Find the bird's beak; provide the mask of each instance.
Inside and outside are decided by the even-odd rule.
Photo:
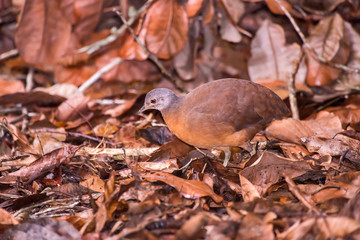
[[[144,104],[142,107],[138,112],[138,114],[140,114],[144,112],[146,109]]]

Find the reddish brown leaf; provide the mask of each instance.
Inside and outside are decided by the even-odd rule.
[[[33,64],[40,64],[49,65],[53,64],[64,54],[70,38],[71,30],[71,24],[64,16],[60,8],[60,1],[56,0],[51,1],[43,0],[27,0],[24,5],[19,23],[16,30],[15,41],[21,57],[27,62]]]
[[[210,196],[215,202],[219,203],[222,201],[222,197],[214,193],[212,189],[205,183],[197,180],[187,180],[180,178],[168,173],[161,172],[161,173],[148,174],[142,175],[142,177],[149,181],[162,181],[178,190],[184,197],[189,198],[198,198],[206,196]]]
[[[78,146],[72,146],[68,145],[63,148],[55,150],[41,157],[34,162],[30,165],[26,167],[16,171],[9,174],[11,176],[17,176],[26,178],[29,181],[31,181],[43,174],[48,172],[68,161],[74,156],[76,152],[80,147]]]
[[[292,118],[280,120],[273,121],[266,129],[266,133],[278,139],[285,141],[299,144],[303,144],[301,138],[314,136],[326,138],[332,138],[338,133],[342,131],[342,126],[339,118],[330,113],[324,112],[314,120],[297,120]]]
[[[282,81],[282,88],[287,90],[287,83],[296,65],[299,63],[301,54],[301,49],[299,45],[295,43],[291,45],[286,45],[285,34],[282,27],[267,20],[266,19],[258,30],[251,44],[251,57],[249,61],[248,68],[249,74],[252,81],[260,83],[266,83],[268,87],[272,87],[271,82]],[[297,81],[300,86],[304,79],[305,75],[302,76],[298,75]],[[273,87],[272,90],[276,90]]]
[[[339,14],[335,13],[335,14],[324,19],[315,27],[308,39],[310,45],[315,50],[317,54],[324,58],[325,61],[341,64],[346,64],[349,58],[350,50],[350,42],[349,35],[344,25],[344,21]],[[332,68],[320,63],[314,55],[308,49],[306,52],[308,72],[307,73],[307,83],[311,86],[319,86],[327,84],[338,78],[341,73],[341,70]]]
[[[62,0],[61,3],[61,7],[66,17],[73,25],[73,32],[77,37],[79,41],[83,41],[91,35],[98,23],[102,12],[102,8],[104,0]]]
[[[284,15],[284,13],[280,6],[278,2],[274,0],[265,0],[271,12],[275,14]],[[290,3],[286,0],[279,0],[280,4],[288,11],[291,11],[292,7]]]
[[[173,56],[179,52],[184,46],[187,40],[188,26],[188,19],[185,11],[176,1],[170,0],[157,0],[151,7],[146,15],[145,24],[147,30],[145,39],[147,47],[151,52],[155,54],[160,58],[167,59]]]
[[[204,0],[189,0],[186,4],[186,11],[189,18],[193,17],[197,14],[201,7]]]
[[[288,176],[292,178],[299,176],[311,169],[307,163],[303,161],[292,161],[291,159],[287,159],[266,151],[260,158],[255,165],[248,167],[242,170],[240,174],[249,180],[256,187],[259,192],[261,196],[265,195],[267,191],[270,186],[277,183],[281,179],[285,176]]]

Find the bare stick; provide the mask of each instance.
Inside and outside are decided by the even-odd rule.
[[[85,138],[94,141],[102,143],[100,142],[102,142],[106,144],[113,146],[117,144],[108,141],[104,141],[99,139],[95,137],[90,136],[75,132],[69,132],[61,131],[51,128],[41,128],[39,129],[35,129],[28,131],[31,133],[37,133],[46,132],[51,133],[62,134],[68,136],[72,136]]]
[[[100,69],[94,74],[85,82],[79,87],[79,91],[82,92],[83,92],[89,87],[93,84],[105,73],[109,71],[119,64],[123,61],[120,57],[116,57],[111,60],[111,62],[104,66]]]
[[[8,58],[16,56],[18,54],[18,50],[17,49],[13,49],[11,50],[10,50],[1,54],[0,55],[0,61],[4,60]]]

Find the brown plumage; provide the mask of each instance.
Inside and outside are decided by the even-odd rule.
[[[230,147],[242,145],[253,138],[255,134],[265,128],[273,119],[280,119],[290,114],[288,108],[280,98],[273,92],[269,89],[261,85],[246,80],[232,79],[221,79],[204,84],[198,87],[183,97],[179,98],[170,90],[165,88],[160,88],[150,91],[146,96],[144,105],[141,111],[151,109],[155,109],[160,111],[169,129],[181,140],[191,145],[201,148],[220,148],[226,150]],[[226,158],[231,157],[227,153]]]

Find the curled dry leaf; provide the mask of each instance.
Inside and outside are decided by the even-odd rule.
[[[30,165],[26,167],[11,173],[9,173],[9,176],[16,176],[23,177],[31,181],[39,176],[52,170],[56,167],[58,167],[62,164],[70,160],[81,146],[72,146],[68,145],[60,149],[55,150],[49,153],[44,155],[38,159]]]
[[[197,180],[187,180],[180,178],[168,173],[160,172],[162,173],[157,173],[141,175],[143,178],[149,181],[161,181],[173,187],[182,194],[185,198],[198,198],[208,196],[212,198],[216,203],[220,203],[223,200],[222,197],[214,193],[212,189],[205,183],[201,181]]]
[[[184,47],[187,40],[188,26],[188,19],[185,10],[176,1],[170,0],[157,0],[150,8],[147,13],[144,25],[145,25],[147,30],[145,39],[146,45],[151,52],[155,54],[160,58],[167,59],[175,55]]]
[[[49,65],[56,63],[59,58],[64,54],[70,39],[71,31],[71,24],[64,16],[60,7],[60,1],[34,0],[27,0],[24,5],[22,11],[19,23],[16,30],[15,37],[15,41],[20,55],[27,63]]]
[[[331,62],[341,64],[346,64],[349,59],[350,51],[350,41],[349,34],[345,27],[343,20],[339,14],[335,13],[334,15],[324,18],[313,30],[307,41],[317,54],[323,58],[327,62]],[[341,73],[341,70],[330,67],[320,63],[317,58],[309,49],[305,49],[308,70],[306,82],[311,86],[319,86],[327,84],[338,78]]]

